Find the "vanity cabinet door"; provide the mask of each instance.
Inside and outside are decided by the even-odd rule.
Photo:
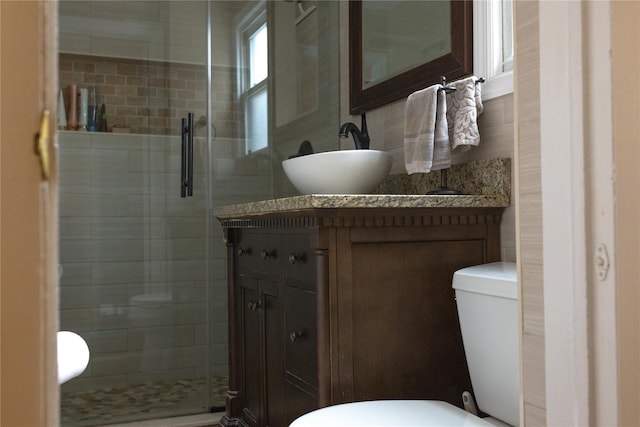
[[[241,338],[241,353],[242,369],[240,378],[242,393],[242,416],[250,426],[258,426],[261,415],[261,386],[262,382],[261,365],[261,336],[260,329],[261,323],[260,314],[261,300],[258,289],[258,280],[239,276],[237,280],[239,295],[239,326]]]
[[[284,383],[283,372],[284,368],[283,355],[283,338],[281,284],[269,283],[261,283],[262,306],[263,336],[261,341],[263,348],[263,361],[265,369],[264,376],[264,387],[265,393],[263,400],[265,408],[264,425],[270,427],[285,426],[284,419],[284,393],[283,389]]]
[[[458,406],[462,404],[461,395],[471,387],[460,330],[452,281],[453,273],[459,269],[496,260],[487,257],[487,244],[483,227],[447,227],[398,227],[380,230],[354,228],[343,234],[345,243],[337,260],[349,260],[340,264],[337,287],[338,292],[339,344],[342,349],[338,355],[341,366],[341,401],[390,399],[416,399],[443,400]]]
[[[317,397],[304,390],[303,390],[296,385],[288,381],[285,381],[285,401],[284,399],[286,418],[285,427],[291,424],[297,418],[318,408],[318,401]]]
[[[316,302],[316,293],[291,287],[285,285],[284,294],[285,334],[287,338],[285,346],[285,375],[317,391],[318,382]]]
[[[309,232],[300,233],[291,231],[283,235],[283,302],[284,324],[283,334],[284,340],[284,390],[285,420],[284,427],[300,416],[318,408],[318,325],[316,288],[317,290],[316,261],[314,252],[310,245]]]
[[[238,230],[235,244],[233,270],[235,284],[237,323],[234,328],[239,332],[240,356],[239,365],[235,368],[240,379],[239,398],[241,403],[238,410],[222,422],[222,426],[247,425],[251,427],[287,427],[291,419],[300,415],[301,407],[314,409],[318,403],[309,405],[309,401],[318,402],[313,396],[306,395],[303,399],[293,397],[291,393],[285,390],[285,352],[292,336],[284,325],[285,310],[288,300],[284,298],[285,276],[290,275],[298,285],[314,288],[313,284],[302,285],[309,277],[309,254],[308,238],[299,232],[291,236],[281,230],[268,229]],[[303,329],[305,337],[315,339],[315,325],[307,325],[314,320],[310,319],[302,326],[297,326],[296,333]],[[303,336],[294,335],[294,339],[303,340]],[[315,311],[315,297],[310,307]],[[307,374],[312,379],[314,374]]]
[[[234,256],[234,269],[232,274],[235,278],[237,299],[236,308],[238,324],[234,326],[239,333],[240,355],[240,366],[236,367],[240,385],[239,393],[242,409],[232,417],[242,418],[243,423],[251,427],[284,426],[283,401],[283,369],[282,305],[281,301],[282,278],[281,269],[282,237],[280,233],[269,230],[241,230],[237,234]]]
[[[285,346],[285,404],[286,426],[298,417],[313,410],[318,408],[318,346],[316,292],[285,286],[283,295]]]
[[[240,290],[242,351],[242,390],[243,400],[242,417],[249,426],[255,427],[284,425],[283,354],[281,284],[240,276],[237,281]]]

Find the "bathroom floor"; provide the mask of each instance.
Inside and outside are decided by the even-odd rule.
[[[61,407],[60,417],[62,426],[69,427],[96,426],[126,421],[182,415],[196,412],[203,407],[202,397],[205,381],[202,377],[198,379],[188,379],[171,382],[150,383],[77,392],[60,393]],[[213,377],[211,388],[212,407],[224,407],[227,388],[227,377]]]

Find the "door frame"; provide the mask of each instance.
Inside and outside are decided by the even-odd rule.
[[[56,355],[57,311],[57,193],[54,143],[56,116],[57,58],[57,0],[52,0],[0,2],[0,186],[1,190],[0,219],[0,425],[29,426],[59,426],[59,398]],[[50,111],[48,149],[50,156],[51,176],[46,180],[35,147],[44,110]]]
[[[637,164],[628,169],[634,172],[616,182],[616,163],[622,161],[618,149],[622,143],[613,135],[620,123],[614,114],[614,105],[623,101],[634,103],[638,115],[638,93],[613,79],[614,73],[637,78],[638,72],[621,58],[617,64],[607,60],[622,45],[611,37],[617,28],[633,28],[638,39],[637,25],[618,26],[612,19],[615,2],[540,2],[540,64],[541,157],[543,220],[546,410],[548,425],[619,425],[621,404],[637,409],[638,385],[631,384],[632,393],[621,393],[619,380],[629,374],[638,377],[637,359],[626,367],[620,364],[624,343],[619,342],[618,304],[624,303],[630,313],[638,308],[638,290],[627,291],[631,297],[626,301],[617,301],[616,293],[623,289],[617,276],[621,268],[628,269],[633,262],[636,274],[639,263],[618,257],[618,238],[625,223],[630,231],[637,220],[637,210],[630,216],[621,216],[616,191],[623,184],[634,189],[631,203],[638,205],[637,187],[638,181]],[[636,124],[636,131],[624,136],[628,138],[635,133],[635,148],[627,147],[628,152],[638,158],[637,127],[639,117],[626,120]],[[626,52],[637,65],[639,54],[632,40]],[[637,343],[638,324],[628,328]],[[638,248],[638,233],[628,239]],[[630,77],[631,89],[639,87],[637,81]],[[628,318],[637,319],[637,312]],[[637,344],[633,354],[638,354]]]

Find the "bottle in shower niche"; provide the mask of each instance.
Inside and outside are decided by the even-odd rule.
[[[78,111],[77,107],[78,97],[78,90],[76,85],[69,85],[68,91],[69,113],[67,119],[67,130],[77,130],[78,126]]]
[[[58,101],[57,120],[57,130],[66,130],[68,125],[67,122],[67,118],[64,100],[64,96],[62,88],[60,88]]]
[[[98,118],[98,131],[101,132],[108,132],[108,131],[106,109],[104,102],[101,106],[100,112]]]
[[[88,108],[87,131],[94,132],[98,130],[98,113],[97,109],[98,109],[96,98],[96,92],[95,87],[91,87],[89,90]]]
[[[85,131],[87,130],[88,120],[88,88],[80,88],[80,100],[79,113],[78,130]]]

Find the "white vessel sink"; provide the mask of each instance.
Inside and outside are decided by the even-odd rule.
[[[301,156],[282,161],[282,163],[286,176],[298,191],[303,194],[366,194],[372,192],[387,176],[392,166],[392,156],[387,152],[375,150],[365,149],[361,150],[346,150],[325,152]]]

